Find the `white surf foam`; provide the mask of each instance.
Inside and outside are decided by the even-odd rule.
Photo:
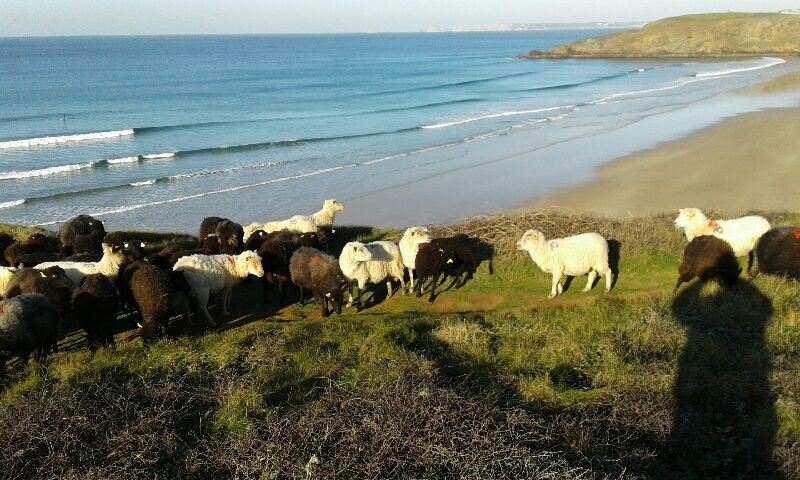
[[[130,185],[136,187],[147,186],[152,185],[156,183],[156,179],[151,179],[151,180],[136,182],[130,183]]]
[[[36,146],[56,144],[71,142],[98,140],[126,136],[134,135],[134,129],[127,129],[114,131],[98,132],[83,134],[56,136],[39,137],[26,139],[22,139],[0,142],[0,149],[18,148]]]
[[[8,180],[28,178],[39,177],[65,173],[91,168],[95,165],[94,161],[89,163],[81,164],[74,164],[57,166],[34,170],[22,171],[0,172],[0,180]]]
[[[17,206],[22,205],[26,203],[26,199],[19,199],[21,200],[16,200],[5,202],[0,203],[0,209],[12,208],[13,207]]]
[[[126,157],[114,159],[110,159],[106,162],[111,165],[118,164],[134,163],[139,161],[139,157],[137,156],[134,156],[130,157]]]
[[[149,154],[143,155],[142,158],[145,159],[159,159],[170,158],[175,157],[176,153],[174,152],[166,152],[168,153]]]
[[[520,115],[536,113],[564,109],[573,108],[577,105],[568,105],[562,106],[544,108],[527,110],[503,112],[476,117],[455,121],[423,126],[420,128],[427,129],[436,129],[443,128],[489,119]]]
[[[787,62],[784,59],[771,57],[762,57],[762,63],[757,65],[746,67],[734,68],[710,72],[696,73],[694,77],[712,77],[721,76],[763,69],[772,67]]]
[[[680,88],[686,85],[703,81],[714,80],[714,76],[709,78],[701,78],[682,81],[672,85],[667,86],[635,91],[615,93],[594,101],[586,102],[587,105],[603,104],[613,99],[623,97],[670,90]]]

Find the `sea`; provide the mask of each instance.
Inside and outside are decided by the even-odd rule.
[[[0,38],[0,222],[52,227],[80,213],[95,215],[114,228],[194,232],[203,216],[218,215],[246,223],[315,212],[326,198],[360,202],[362,213],[374,205],[379,217],[342,212],[352,224],[367,221],[389,225],[446,221],[464,215],[495,211],[546,193],[548,188],[520,188],[551,167],[557,185],[585,179],[597,165],[629,151],[647,147],[743,111],[785,106],[785,100],[734,99],[730,92],[800,67],[777,57],[713,61],[684,60],[514,60],[514,55],[608,32],[600,30],[520,32],[303,35],[22,38]],[[503,165],[506,145],[525,145],[525,152],[546,151],[554,145],[575,144],[583,158],[572,165],[572,154],[542,155],[533,171]],[[380,193],[459,171],[458,182],[428,193],[426,202],[404,201],[402,195],[382,203]],[[509,184],[508,196],[481,191],[482,174],[463,173],[488,164],[497,185]],[[451,191],[473,196],[458,213],[424,207],[450,195]],[[628,136],[625,131],[649,118],[670,116],[675,120]],[[592,147],[592,137],[618,131],[617,139]]]

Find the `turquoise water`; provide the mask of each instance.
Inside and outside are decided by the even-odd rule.
[[[536,148],[587,137],[691,106],[779,72],[786,67],[766,58],[724,62],[652,61],[515,61],[511,56],[603,32],[589,30],[498,33],[340,35],[120,37],[0,39],[0,222],[53,225],[79,213],[91,213],[117,226],[193,231],[205,215],[222,215],[245,223],[316,210],[325,198],[352,199],[426,176],[482,163],[483,159],[464,153],[463,146],[509,135]],[[570,158],[552,158],[562,167]],[[481,209],[491,209],[491,202],[480,201]],[[414,221],[414,210],[403,216]]]

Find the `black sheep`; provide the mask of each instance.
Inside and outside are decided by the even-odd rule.
[[[143,264],[133,273],[130,283],[132,294],[142,318],[140,334],[146,340],[165,330],[170,318],[171,313],[189,313],[188,291],[177,290],[173,284],[168,273],[153,265]]]
[[[211,234],[216,234],[216,226],[225,219],[218,217],[205,217],[201,223],[201,224],[198,236],[198,246],[202,247],[204,241],[207,236]]]
[[[784,226],[770,229],[761,236],[754,250],[754,261],[749,273],[752,277],[761,273],[771,275],[778,275],[793,279],[800,280],[800,227]]]
[[[277,284],[278,290],[278,308],[283,305],[285,283],[291,279],[290,270],[290,261],[294,252],[302,246],[299,234],[283,231],[268,236],[262,243],[257,252],[261,258],[264,274],[262,278],[265,303],[269,303],[269,288]]]
[[[221,253],[220,242],[219,237],[215,234],[210,234],[205,237],[200,247],[201,252],[207,255],[215,255]]]
[[[0,302],[0,374],[9,356],[20,356],[26,364],[31,353],[36,352],[36,359],[41,362],[46,359],[51,347],[56,344],[62,334],[58,312],[42,294],[25,294]]]
[[[418,298],[422,296],[423,285],[427,278],[432,277],[429,301],[433,302],[435,298],[435,289],[439,281],[440,276],[454,276],[456,288],[460,288],[474,273],[476,266],[475,258],[467,243],[468,238],[464,234],[451,237],[436,238],[427,243],[421,243],[415,260],[416,271],[418,280],[415,286]]]
[[[243,239],[244,233],[242,226],[230,220],[219,217],[206,217],[201,223],[198,239],[198,244],[201,249],[206,245],[206,238],[210,235],[216,235],[219,240],[219,253],[230,254],[232,255],[243,252],[244,243]]]
[[[5,249],[4,256],[9,265],[13,266],[17,266],[21,265],[30,266],[49,261],[53,261],[58,259],[59,244],[57,238],[39,233],[35,233],[30,236],[23,242],[16,242]]]
[[[62,246],[62,255],[68,256],[74,253],[80,253],[84,252],[93,253],[102,253],[101,245],[106,233],[102,223],[89,215],[79,215],[68,221],[59,229],[58,236]]]
[[[190,255],[190,253],[184,250],[179,246],[175,245],[171,245],[164,248],[160,251],[154,254],[149,257],[149,263],[153,264],[166,271],[171,271],[178,259],[184,256]]]
[[[244,250],[258,251],[259,248],[265,239],[266,240],[269,236],[269,234],[263,230],[254,230],[248,238],[244,245]]]
[[[337,259],[319,250],[308,247],[302,247],[295,251],[290,260],[290,270],[292,282],[300,288],[300,300],[302,305],[304,288],[312,291],[314,297],[321,305],[323,318],[329,316],[333,309],[337,314],[341,314],[344,293],[342,288],[345,282],[340,270]]]
[[[53,266],[42,270],[30,268],[23,268],[13,274],[7,286],[6,298],[10,298],[25,294],[31,294],[36,293],[44,295],[48,300],[58,311],[63,320],[70,311],[70,299],[73,286],[63,269],[57,266]]]
[[[89,347],[93,352],[100,346],[109,346],[114,344],[113,336],[119,300],[117,290],[108,278],[101,274],[86,275],[78,287],[72,293],[72,311],[80,326],[86,331]]]
[[[4,252],[8,247],[15,243],[15,239],[11,235],[4,233],[0,233],[0,252]],[[0,256],[0,266],[10,266],[4,256]]]
[[[675,291],[683,282],[687,282],[696,277],[700,278],[702,282],[712,279],[716,279],[727,285],[732,285],[736,283],[741,271],[732,248],[727,242],[711,235],[704,235],[695,238],[687,244],[684,250],[682,262],[678,269],[679,276],[676,284]]]

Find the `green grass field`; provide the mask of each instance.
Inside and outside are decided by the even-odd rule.
[[[684,239],[667,216],[622,221],[544,212],[472,220],[436,230],[441,234],[462,231],[490,241],[498,248],[491,275],[486,261],[462,289],[443,292],[434,303],[399,294],[364,309],[322,319],[317,305],[290,305],[277,312],[262,302],[259,282],[244,283],[233,294],[234,317],[212,332],[190,331],[179,321],[169,329],[177,336],[144,346],[132,332],[130,320],[121,319],[117,347],[92,353],[85,349],[79,331],[69,335],[44,365],[11,363],[0,381],[0,478],[734,478],[800,478],[800,286],[789,280],[761,277],[726,291],[715,284],[690,284],[672,295]],[[553,236],[595,230],[620,243],[619,279],[609,295],[598,284],[590,294],[580,293],[586,279],[577,278],[564,295],[548,301],[550,279],[512,246],[523,230],[535,227]],[[398,239],[401,232],[340,227],[339,242],[351,237]],[[800,215],[769,214],[772,224],[800,224]]]

